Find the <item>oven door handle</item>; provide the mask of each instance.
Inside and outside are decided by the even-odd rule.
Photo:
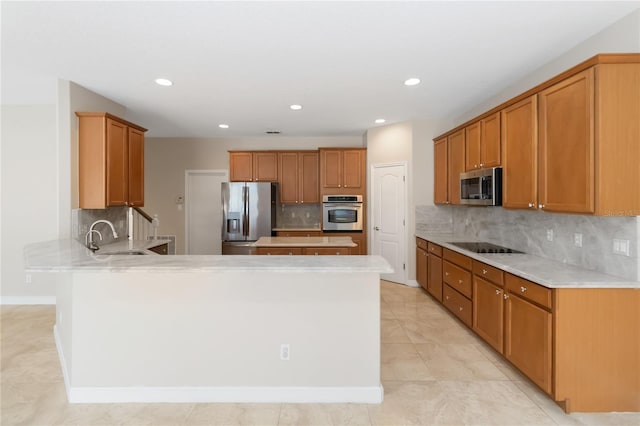
[[[349,208],[358,209],[356,208],[361,208],[361,204],[355,205],[354,205],[351,203],[337,204],[333,204],[323,203],[323,207],[327,207],[332,208],[336,207]]]

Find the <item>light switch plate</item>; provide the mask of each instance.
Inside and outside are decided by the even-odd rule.
[[[582,234],[580,233],[574,233],[574,245],[577,247],[582,247],[582,242],[583,244],[582,238]]]
[[[613,253],[628,256],[630,256],[630,240],[622,239],[613,239]]]
[[[554,234],[553,229],[547,229],[546,234],[547,241],[553,241],[554,238]]]

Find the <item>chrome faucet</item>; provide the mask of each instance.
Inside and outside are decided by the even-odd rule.
[[[115,230],[114,226],[110,221],[106,220],[98,220],[93,222],[85,236],[85,241],[86,245],[90,250],[95,251],[99,249],[99,248],[93,239],[93,233],[96,232],[102,241],[102,236],[100,232],[94,229],[94,226],[100,223],[105,223],[109,225],[111,229],[114,239],[119,237]]]

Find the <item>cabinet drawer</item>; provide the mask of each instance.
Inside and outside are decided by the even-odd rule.
[[[517,294],[521,297],[532,301],[549,309],[552,309],[552,290],[516,276],[510,274],[506,274],[506,281],[505,286],[508,291]]]
[[[321,248],[304,248],[304,255],[349,255],[350,253],[349,248],[344,247],[340,247],[328,248],[325,247]]]
[[[448,249],[443,249],[443,257],[444,259],[465,269],[470,270],[472,269],[472,259],[464,255]]]
[[[427,250],[428,242],[420,238],[416,238],[416,246],[424,250]]]
[[[437,256],[442,257],[442,247],[433,243],[429,242],[428,243],[428,247],[427,251],[431,254],[433,254]]]
[[[274,247],[264,247],[256,249],[257,255],[302,255],[302,248]]]
[[[463,294],[470,299],[472,295],[472,277],[470,272],[455,265],[447,261],[444,261],[443,266],[443,281]]]
[[[502,270],[496,268],[474,260],[473,263],[473,273],[491,282],[500,286],[503,286],[504,282],[504,274]]]
[[[447,285],[443,286],[443,301],[444,306],[465,323],[468,327],[472,327],[472,302],[461,294]]]

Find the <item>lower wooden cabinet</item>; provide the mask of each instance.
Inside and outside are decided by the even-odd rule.
[[[427,289],[430,294],[439,301],[442,302],[443,298],[442,296],[443,292],[442,269],[442,259],[438,256],[430,252],[428,256],[428,287]]]
[[[277,231],[276,234],[279,237],[317,237],[322,236],[322,231]]]
[[[505,341],[504,356],[536,384],[548,394],[552,394],[552,314],[544,309],[507,290],[505,308]]]
[[[303,249],[301,248],[273,247],[259,247],[255,250],[257,255],[303,255]]]
[[[419,247],[416,247],[416,280],[424,289],[428,291],[428,255],[427,251]]]
[[[497,351],[503,354],[503,336],[504,332],[503,323],[503,317],[504,313],[503,306],[503,289],[500,287],[482,278],[474,276],[473,287],[473,330]]]
[[[345,247],[340,247],[326,248],[304,248],[304,255],[350,255],[350,249]]]
[[[259,247],[255,250],[257,255],[350,255],[350,248],[346,247]]]
[[[445,284],[443,286],[443,297],[442,304],[469,327],[472,325],[472,302],[464,296],[452,288]]]

